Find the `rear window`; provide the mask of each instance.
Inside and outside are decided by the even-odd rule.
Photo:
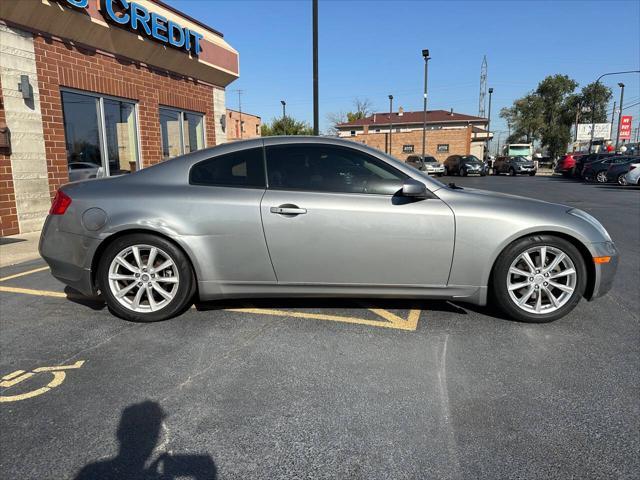
[[[196,164],[191,168],[189,182],[194,185],[258,188],[266,188],[264,165],[263,148],[248,149],[214,157]]]

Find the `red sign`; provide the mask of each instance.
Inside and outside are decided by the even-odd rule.
[[[619,134],[619,138],[622,140],[630,140],[631,136],[632,116],[622,116],[620,121]]]

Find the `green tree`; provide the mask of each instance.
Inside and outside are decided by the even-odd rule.
[[[580,94],[576,96],[576,102],[574,115],[578,108],[588,110],[584,113],[581,112],[580,116],[584,122],[592,122],[592,113],[594,123],[605,123],[607,120],[607,106],[612,97],[612,92],[610,88],[600,83],[593,82],[582,88]]]
[[[571,129],[573,113],[571,107],[575,100],[573,93],[578,86],[577,82],[565,75],[547,76],[537,87],[535,94],[540,100],[542,111],[542,117],[543,123],[540,130],[542,145],[547,148],[549,154],[553,159],[565,151],[571,139]]]
[[[539,97],[534,93],[530,93],[524,97],[515,101],[512,107],[501,109],[500,116],[506,120],[509,126],[511,134],[506,141],[510,143],[522,142],[531,143],[540,139],[543,124],[542,111],[542,104]]]
[[[263,124],[261,127],[261,135],[264,136],[300,135],[313,135],[313,129],[309,124],[303,121],[299,121],[289,116],[272,119],[271,124]]]

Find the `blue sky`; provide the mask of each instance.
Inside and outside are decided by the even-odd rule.
[[[320,129],[328,126],[326,115],[330,112],[350,110],[354,97],[369,98],[378,112],[388,110],[388,94],[394,94],[394,105],[410,110],[422,110],[423,71],[422,48],[430,48],[432,58],[429,65],[429,109],[449,109],[473,115],[478,114],[479,76],[483,54],[488,57],[488,85],[493,87],[492,130],[507,129],[497,114],[500,109],[534,88],[548,74],[565,73],[584,86],[605,72],[640,69],[640,1],[590,1],[447,1],[319,0]],[[222,32],[226,40],[240,52],[240,78],[227,88],[227,107],[237,108],[237,89],[242,89],[243,110],[260,115],[265,122],[281,114],[280,99],[287,100],[287,114],[312,123],[312,73],[311,0],[274,1],[224,0],[168,0],[172,5]],[[618,82],[625,82],[625,105],[640,102],[640,74],[604,78],[604,83],[614,88],[614,99],[619,100]],[[634,129],[640,119],[640,104],[623,111],[634,116]]]

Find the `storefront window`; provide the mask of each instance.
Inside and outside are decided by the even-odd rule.
[[[187,153],[194,152],[205,147],[204,136],[204,119],[203,115],[195,113],[182,111],[169,108],[160,108],[160,121],[162,145],[162,159],[165,160]]]
[[[70,180],[78,180],[82,177],[89,178],[104,176],[104,171],[102,167],[102,159],[99,122],[99,98],[68,92],[62,92],[62,96],[66,149]]]
[[[111,99],[104,99],[104,108],[107,151],[110,175],[114,175],[133,172],[136,168],[138,155],[137,150],[135,116],[135,109],[133,104]]]
[[[69,177],[71,181],[128,173],[137,169],[139,155],[138,151],[135,104],[127,101],[67,91],[62,91],[62,101]]]

